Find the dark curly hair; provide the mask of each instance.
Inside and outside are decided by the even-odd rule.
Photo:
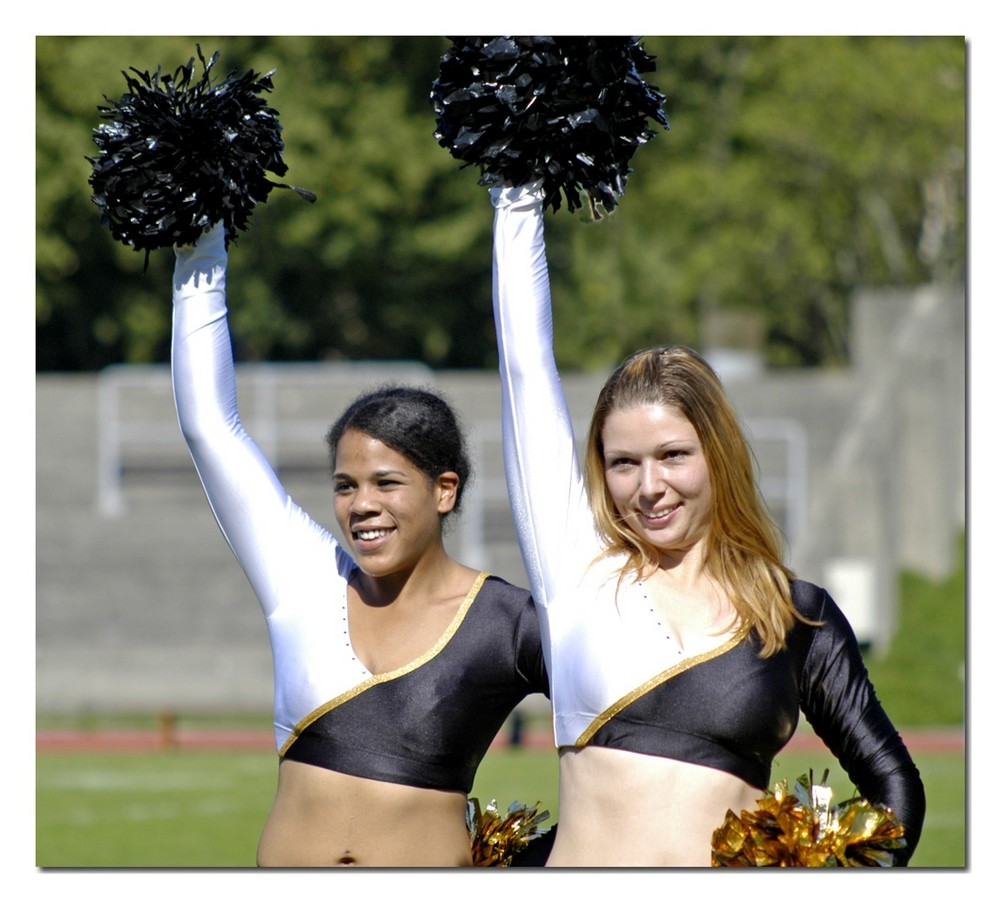
[[[345,431],[352,429],[365,433],[401,454],[432,480],[449,471],[458,474],[459,480],[453,514],[459,510],[463,492],[472,476],[472,469],[459,419],[452,407],[442,396],[425,388],[396,385],[386,385],[360,396],[351,403],[329,430],[326,436],[332,469],[335,465],[338,444]]]

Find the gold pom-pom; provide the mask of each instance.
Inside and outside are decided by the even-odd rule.
[[[716,867],[884,867],[893,865],[893,852],[905,847],[904,829],[897,816],[888,808],[856,797],[838,805],[832,803],[833,790],[826,785],[827,770],[819,784],[814,783],[812,774],[800,776],[790,791],[784,780],[759,800],[756,811],[743,810],[740,817],[730,810],[721,826],[712,834],[712,865]]]
[[[471,841],[473,865],[480,867],[508,867],[516,853],[525,849],[530,842],[545,834],[548,829],[538,825],[550,816],[547,810],[539,812],[539,802],[530,807],[516,801],[511,803],[505,816],[500,816],[495,798],[482,810],[478,798],[469,798],[466,818]]]

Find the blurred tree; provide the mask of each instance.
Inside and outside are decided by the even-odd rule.
[[[714,311],[748,310],[758,315],[769,362],[796,366],[843,362],[847,354],[847,301],[856,286],[911,285],[934,279],[960,281],[965,279],[965,47],[962,38],[748,37],[647,37],[643,46],[657,58],[657,70],[649,79],[666,94],[672,130],[638,152],[620,211],[606,223],[573,231],[571,222],[552,222],[568,242],[567,293],[558,298],[560,357],[591,365],[609,365],[630,349],[672,341],[705,344],[704,327]]]
[[[900,285],[965,278],[965,45],[962,38],[838,38],[649,37],[643,41],[659,65],[647,78],[667,94],[671,128],[637,152],[625,199],[614,215],[596,224],[563,210],[548,219],[560,363],[566,367],[606,367],[635,347],[672,340],[701,345],[708,316],[716,311],[749,310],[759,315],[771,363],[796,365],[840,362],[846,355],[847,299],[857,285]],[[273,192],[231,250],[231,311],[234,339],[240,359],[419,359],[440,367],[494,366],[495,351],[490,308],[490,209],[476,172],[463,170],[433,139],[435,122],[428,98],[445,37],[36,37],[36,365],[39,370],[93,370],[111,363],[165,360],[168,356],[172,254],[157,251],[143,274],[144,255],[113,242],[90,199],[89,179],[97,106],[126,92],[123,69],[171,71],[202,51],[222,51],[216,72],[277,70],[268,103],[280,112],[289,171],[281,180],[317,192],[317,204],[304,204],[290,192]]]

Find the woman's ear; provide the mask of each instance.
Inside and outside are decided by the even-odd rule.
[[[447,471],[438,476],[434,482],[437,499],[437,510],[439,514],[444,515],[452,511],[457,501],[460,478],[455,472]]]

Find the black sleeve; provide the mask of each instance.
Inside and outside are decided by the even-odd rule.
[[[899,817],[905,829],[906,847],[897,853],[894,864],[902,866],[907,864],[918,844],[925,815],[926,803],[924,788],[918,770],[901,738],[880,703],[870,680],[854,633],[844,614],[825,591],[810,587],[818,596],[807,615],[821,623],[818,628],[805,627],[811,638],[801,675],[801,707],[806,718],[840,763],[862,796],[871,802],[885,805]]]
[[[541,693],[550,699],[550,692],[537,609],[533,599],[528,595],[518,617],[515,640],[515,652],[519,674],[525,681],[529,693]]]

